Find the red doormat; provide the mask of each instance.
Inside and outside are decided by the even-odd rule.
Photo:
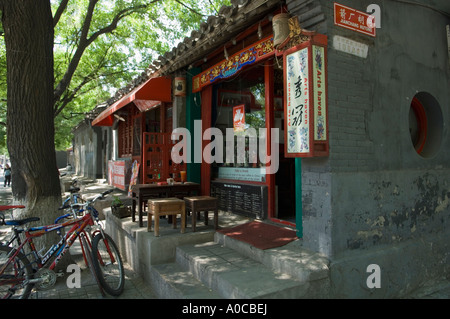
[[[296,231],[280,227],[257,221],[253,221],[248,223],[233,227],[219,230],[217,231],[234,239],[242,241],[252,245],[255,247],[263,250],[282,246],[288,244],[288,243],[297,239]]]

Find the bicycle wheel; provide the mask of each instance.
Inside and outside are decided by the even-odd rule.
[[[109,235],[99,233],[94,238],[92,244],[92,252],[94,268],[105,291],[112,296],[119,296],[123,291],[125,279],[123,263],[116,245]]]
[[[20,252],[13,260],[8,259],[13,248],[5,246],[0,246],[0,269],[6,268],[0,273],[0,299],[27,299],[30,295],[33,285],[33,284],[26,282],[33,278],[33,271],[30,263],[26,257]]]
[[[92,259],[92,251],[90,247],[87,242],[86,238],[84,234],[80,234],[80,240],[87,265],[98,286],[102,296],[106,296],[104,292],[103,287],[95,270]]]

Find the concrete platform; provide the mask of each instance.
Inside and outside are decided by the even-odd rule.
[[[282,249],[271,249],[263,251],[241,242],[235,241],[236,246],[249,246],[247,252],[254,251],[249,254],[239,252],[230,242],[227,247],[220,243],[220,236],[216,235],[215,241],[192,245],[177,246],[176,261],[173,263],[157,265],[152,268],[152,278],[153,282],[160,282],[162,277],[166,281],[164,289],[155,284],[153,288],[156,294],[162,297],[170,296],[175,298],[175,294],[168,292],[172,289],[177,291],[181,298],[196,298],[190,294],[193,287],[203,287],[203,293],[200,297],[235,299],[256,299],[281,298],[285,299],[310,298],[326,298],[329,291],[329,286],[327,260],[320,256],[306,252],[300,247],[298,242],[294,242],[287,245]],[[175,282],[170,273],[176,268],[178,275]],[[284,258],[285,254],[291,254],[292,259]],[[188,277],[190,281],[183,281]]]
[[[109,209],[104,209],[106,230],[114,239],[127,263],[150,284],[158,298],[193,299],[223,298],[228,299],[293,298],[326,298],[329,290],[328,260],[320,255],[309,252],[302,247],[299,240],[278,248],[263,250],[258,249],[248,244],[235,240],[216,232],[211,225],[205,226],[202,220],[197,223],[197,232],[192,232],[189,217],[185,234],[181,234],[179,228],[175,229],[164,218],[160,222],[160,237],[155,237],[153,232],[148,232],[146,227],[147,219],[144,217],[144,227],[138,227],[138,222],[132,222],[130,217],[121,219],[112,215]],[[249,219],[237,215],[219,212],[219,227],[229,227],[248,222]]]
[[[120,219],[111,214],[110,208],[104,208],[103,211],[105,218],[106,232],[111,235],[118,246],[122,256],[127,263],[150,283],[150,270],[153,265],[174,262],[176,255],[176,248],[180,246],[207,242],[213,241],[215,232],[212,221],[210,221],[208,226],[204,225],[203,220],[198,221],[197,226],[197,232],[192,232],[191,226],[189,217],[184,235],[180,233],[180,221],[178,217],[177,223],[178,227],[174,230],[167,219],[160,219],[160,236],[156,238],[153,231],[147,232],[147,219],[144,215],[143,223],[143,227],[139,227],[137,221],[133,222],[130,217]],[[219,215],[219,227],[227,227],[247,222],[249,219],[226,213]]]

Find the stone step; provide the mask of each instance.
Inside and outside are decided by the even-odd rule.
[[[215,292],[208,288],[198,280],[188,271],[183,270],[181,266],[176,263],[169,263],[165,264],[153,265],[150,273],[151,279],[151,284],[158,298],[165,299],[221,299],[222,297]]]
[[[307,281],[302,282],[286,274],[273,272],[273,270],[259,262],[230,248],[214,242],[209,242],[202,244],[181,246],[177,248],[176,261],[183,269],[192,273],[194,277],[200,281],[206,286],[227,299],[297,298],[310,297],[311,282]]]
[[[324,256],[306,249],[301,246],[301,242],[297,240],[280,247],[264,250],[258,249],[253,246],[220,233],[216,232],[214,236],[214,241],[219,244],[261,263],[271,269],[275,272],[285,274],[290,276],[301,282],[308,282],[320,280],[327,280],[329,276],[329,260]]]
[[[152,266],[151,275],[151,280],[153,287],[160,298],[189,299],[225,298],[230,299],[299,298],[325,298],[329,296],[330,286],[328,264],[328,260],[319,254],[310,252],[302,247],[299,242],[293,242],[287,245],[272,249],[262,250],[238,240],[216,233],[213,241],[208,241],[201,243],[193,243],[176,246],[175,263],[169,263]]]

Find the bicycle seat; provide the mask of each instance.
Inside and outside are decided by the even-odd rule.
[[[13,220],[5,221],[5,225],[14,226],[20,226],[31,222],[38,221],[41,219],[38,217],[29,217],[31,218],[27,218],[19,220]]]
[[[70,186],[69,188],[69,192],[73,194],[74,193],[76,193],[80,191],[80,189],[81,188],[77,187]]]

